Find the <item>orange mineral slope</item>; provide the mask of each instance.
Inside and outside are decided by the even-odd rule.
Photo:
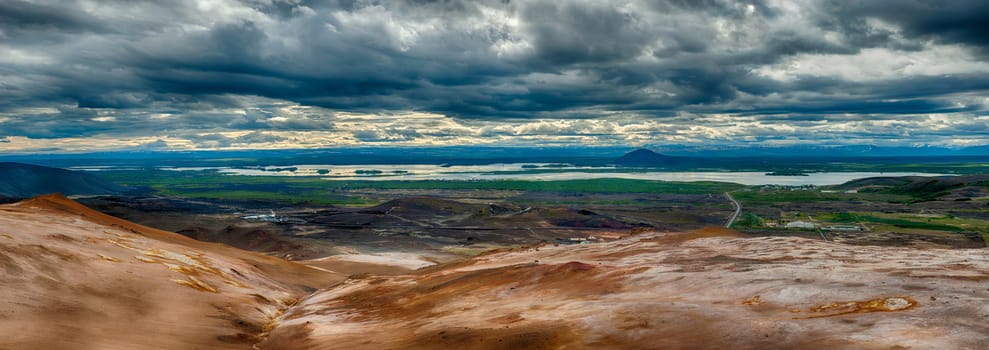
[[[15,204],[0,206],[0,349],[252,349],[275,324],[275,319],[302,296],[341,280],[340,276],[286,261],[217,244],[199,242],[177,234],[151,229],[93,211],[61,196],[50,195]]]
[[[314,294],[286,311],[260,347],[266,349],[982,349],[989,343],[989,255],[986,250],[950,250],[852,246],[797,238],[742,238],[724,229],[680,234],[646,234],[608,243],[543,247],[493,253],[462,262],[422,269],[409,276],[356,276],[335,287]]]
[[[204,243],[103,215],[58,196],[48,196],[0,208],[0,349],[704,349],[984,349],[989,342],[989,256],[985,250],[948,250],[853,246],[795,238],[745,238],[725,229],[680,233],[650,233],[607,243],[540,247],[503,251],[395,276],[360,275],[344,280],[340,275],[217,244]]]

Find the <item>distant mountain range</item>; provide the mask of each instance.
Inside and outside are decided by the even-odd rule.
[[[858,158],[881,157],[989,157],[989,146],[976,146],[960,148],[953,148],[927,145],[917,146],[886,146],[864,145],[805,145],[783,146],[741,146],[715,145],[704,147],[699,147],[695,145],[655,145],[647,147],[668,155],[677,156],[711,158],[760,157],[801,157],[824,158]]]
[[[58,193],[65,195],[94,195],[117,194],[127,192],[128,188],[115,184],[88,173],[28,164],[8,162],[0,163],[0,196],[16,198],[26,198],[45,194]]]

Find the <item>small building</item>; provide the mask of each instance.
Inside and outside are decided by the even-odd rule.
[[[830,225],[822,228],[826,230],[839,231],[862,231],[862,228],[860,226],[852,225]]]
[[[586,244],[591,243],[589,239],[588,238],[578,237],[571,237],[567,238],[557,238],[556,241],[560,244],[564,244],[568,245],[573,244]]]
[[[249,221],[256,221],[278,223],[295,223],[297,224],[306,223],[306,221],[301,219],[281,216],[277,216],[274,211],[275,210],[270,210],[270,214],[260,214],[256,215],[242,216],[241,219]]]
[[[803,221],[791,221],[791,222],[786,223],[785,228],[790,229],[814,229],[818,226],[817,225],[811,222]]]

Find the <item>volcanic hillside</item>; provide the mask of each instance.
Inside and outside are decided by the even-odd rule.
[[[61,197],[49,196],[0,208],[0,349],[619,349],[642,348],[683,349],[797,349],[820,348],[861,349],[978,349],[989,343],[989,257],[983,249],[954,250],[856,246],[797,238],[773,237],[747,238],[723,228],[681,233],[647,233],[605,243],[541,246],[499,251],[469,259],[386,276],[362,273],[347,265],[350,277],[212,243],[204,243],[99,214]],[[333,270],[335,261],[324,261],[324,268]]]
[[[876,177],[853,180],[833,187],[837,189],[910,195],[920,201],[941,200],[968,200],[984,198],[989,198],[989,175],[974,175],[931,177],[910,176],[902,177]]]
[[[237,250],[223,245],[201,242],[176,234],[140,226],[93,211],[63,197],[51,195],[0,207],[0,349],[250,349],[273,324],[273,319],[307,293],[341,280],[342,276],[259,254]]]
[[[127,191],[125,187],[111,183],[94,175],[81,172],[28,164],[8,162],[1,162],[0,167],[0,197],[26,198],[51,193],[61,193],[65,195],[94,195],[117,194]]]
[[[628,166],[640,166],[645,167],[670,165],[678,163],[679,159],[661,154],[645,149],[638,149],[625,154],[613,162],[617,165]]]
[[[318,292],[288,310],[261,346],[268,349],[781,349],[981,349],[989,339],[989,259],[983,250],[924,250],[900,248],[851,246],[798,238],[743,238],[731,231],[714,229],[683,234],[652,233],[607,243],[529,248],[484,255],[464,262],[426,268],[405,276],[355,276],[337,287]]]

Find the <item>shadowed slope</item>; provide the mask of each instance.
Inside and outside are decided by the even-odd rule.
[[[34,208],[75,215],[97,224],[114,227],[161,241],[185,245],[244,259],[262,271],[278,278],[282,282],[308,290],[327,286],[336,283],[342,276],[338,275],[328,278],[326,273],[295,263],[289,263],[282,259],[261,254],[237,249],[223,244],[203,242],[178,234],[149,227],[101,213],[58,194],[39,196],[16,204],[14,206]]]
[[[240,251],[223,245],[199,242],[176,234],[144,227],[96,212],[61,196],[49,195],[10,205],[0,206],[0,324],[0,348],[23,349],[142,349],[155,348],[178,349],[208,348],[215,349],[250,349],[274,325],[273,319],[299,298],[315,288],[340,281],[341,276],[255,253]]]
[[[125,192],[127,188],[117,185],[91,174],[81,172],[35,165],[9,162],[0,162],[0,196],[24,198],[55,192],[71,195],[92,195],[115,194]]]
[[[881,192],[912,196],[919,201],[969,199],[983,197],[989,192],[989,175],[981,174],[973,175],[933,177],[907,176],[903,177],[875,177],[852,180],[840,185],[834,186],[835,189]]]

